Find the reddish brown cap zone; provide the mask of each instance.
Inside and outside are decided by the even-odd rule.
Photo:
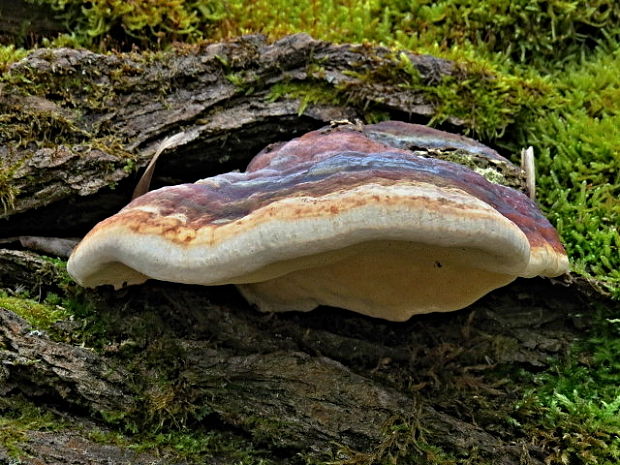
[[[215,221],[234,220],[278,199],[304,195],[319,196],[338,189],[344,189],[369,182],[388,183],[404,179],[460,189],[487,203],[516,224],[526,235],[532,247],[550,246],[559,253],[565,253],[556,231],[531,199],[519,191],[491,182],[466,167],[450,162],[419,156],[407,150],[396,148],[371,140],[357,130],[346,126],[311,132],[271,150],[264,150],[253,159],[245,173],[233,173],[216,176],[198,184],[190,184],[153,192],[137,199],[128,206],[156,204],[161,208],[161,215],[183,212],[196,227]],[[485,146],[469,139],[422,126],[398,122],[387,122],[367,127],[376,134],[387,127],[390,131],[386,141],[409,140],[416,139],[417,148],[438,147],[441,134],[447,134],[441,148],[468,147],[472,146],[482,151]],[[505,159],[487,147],[488,156]]]

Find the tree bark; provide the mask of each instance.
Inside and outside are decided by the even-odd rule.
[[[97,350],[81,347],[76,322],[58,322],[56,340],[32,328],[22,319],[6,309],[0,309],[0,392],[5,396],[19,394],[38,403],[51,405],[73,417],[120,418],[139,427],[150,424],[229,428],[245,432],[257,443],[293,460],[297,452],[324,459],[327,451],[369,463],[385,454],[412,451],[424,458],[423,440],[456,454],[475,452],[483,463],[541,464],[545,454],[494,417],[488,407],[476,410],[477,402],[503,403],[515,401],[517,393],[502,388],[504,381],[488,382],[483,374],[499,364],[519,366],[534,372],[547,366],[548,357],[562,353],[579,332],[579,320],[573,315],[582,310],[580,298],[543,280],[517,283],[493,293],[463,312],[422,316],[400,324],[374,320],[329,307],[305,314],[260,314],[239,299],[231,288],[204,288],[153,282],[118,293],[107,290],[89,291],[105,323],[104,341],[88,340]],[[19,267],[36,271],[50,264],[29,252],[5,251],[2,255],[2,283],[14,282]],[[55,433],[32,432],[26,439],[24,449],[35,455],[47,447]],[[50,269],[47,284],[62,286],[62,269]],[[87,444],[89,439],[75,432],[58,431],[58,442],[74,434]]]
[[[19,47],[28,47],[38,43],[43,37],[53,37],[62,32],[66,32],[62,22],[54,18],[54,12],[50,6],[42,3],[33,3],[21,0],[13,0],[0,2],[0,43],[5,44],[14,44]]]
[[[352,45],[337,45],[315,40],[306,35],[294,35],[270,45],[260,35],[151,56],[133,54],[100,55],[84,50],[62,49],[40,49],[12,66],[0,91],[0,111],[5,114],[6,129],[0,132],[0,155],[11,186],[4,193],[4,217],[13,217],[6,227],[7,235],[50,233],[54,231],[66,233],[68,228],[81,233],[94,221],[109,215],[127,202],[135,170],[145,166],[161,141],[172,134],[187,133],[161,157],[155,179],[155,186],[190,181],[243,166],[265,145],[313,130],[332,120],[363,118],[369,110],[392,112],[426,120],[434,113],[430,96],[370,77],[379,69],[393,69],[403,57],[387,49]],[[425,81],[432,82],[454,71],[450,62],[425,55],[405,54]],[[317,101],[296,96],[306,86],[315,90],[309,92]],[[93,193],[100,193],[94,203]]]

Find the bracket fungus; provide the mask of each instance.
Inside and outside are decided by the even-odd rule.
[[[414,314],[461,309],[492,290],[521,277],[556,276],[568,271],[568,259],[553,227],[527,196],[484,175],[489,166],[502,166],[519,173],[519,169],[491,149],[472,140],[422,126],[399,122],[385,122],[373,125],[343,125],[316,130],[289,142],[270,145],[254,158],[244,173],[232,172],[186,184],[161,188],[137,198],[115,215],[96,225],[75,249],[68,263],[68,272],[83,286],[113,285],[117,288],[153,279],[203,285],[235,284],[248,301],[265,311],[310,310],[320,305],[330,305],[393,321],[405,321]],[[482,171],[441,158],[447,154],[466,156],[482,162]]]

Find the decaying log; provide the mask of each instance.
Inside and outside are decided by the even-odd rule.
[[[9,176],[11,189],[2,193],[3,217],[11,217],[11,222],[2,225],[6,235],[67,233],[67,228],[82,234],[87,226],[123,207],[136,180],[135,170],[145,166],[163,139],[177,133],[186,133],[161,156],[156,174],[155,185],[187,182],[235,168],[244,168],[251,157],[269,143],[290,138],[335,120],[360,118],[371,109],[427,120],[434,112],[429,95],[372,77],[377,70],[395,70],[403,60],[402,55],[384,48],[355,45],[336,45],[301,35],[291,36],[270,45],[260,35],[152,56],[129,54],[100,55],[84,50],[62,49],[39,49],[11,67],[5,83],[0,86],[0,107],[6,129],[0,132],[0,167]],[[403,52],[425,82],[432,83],[453,72],[453,64],[443,59]],[[305,87],[314,89],[315,101],[295,94]],[[99,193],[96,203],[91,198],[93,193]]]
[[[139,452],[112,444],[102,444],[89,438],[79,431],[61,432],[63,433],[34,431],[29,434],[29,443],[23,445],[23,449],[26,456],[17,462],[26,465],[77,465],[81,464],[96,465],[124,464],[139,465],[186,465],[187,461],[177,460],[172,456],[161,457],[149,453]],[[4,452],[0,446],[0,464],[11,464],[16,463],[14,459]]]
[[[10,349],[0,349],[0,356],[4,376],[0,391],[4,395],[17,388],[30,397],[51,396],[62,399],[67,398],[68,403],[104,411],[129,409],[136,400],[124,395],[122,386],[127,378],[120,367],[112,367],[91,351],[66,344],[50,342],[40,332],[31,330],[26,322],[7,310],[0,309],[0,327],[2,346]]]
[[[423,316],[398,325],[327,308],[305,314],[264,315],[247,306],[230,288],[204,288],[152,282],[117,294],[107,290],[96,292],[113,322],[108,337],[118,338],[97,351],[49,339],[48,335],[32,330],[25,321],[8,311],[0,308],[0,359],[2,363],[2,395],[21,394],[42,403],[50,402],[65,411],[98,417],[118,411],[140,423],[161,414],[160,422],[179,421],[191,423],[196,408],[222,425],[244,431],[260,443],[279,449],[319,455],[336,448],[342,454],[370,454],[389,443],[394,425],[414,425],[400,442],[412,441],[422,433],[449,451],[475,451],[482,459],[504,464],[541,463],[545,455],[534,446],[501,438],[477,425],[475,410],[468,421],[449,404],[437,403],[433,396],[460,383],[491,398],[511,395],[497,386],[482,385],[474,388],[485,368],[500,363],[518,364],[534,371],[546,366],[549,356],[563,352],[576,334],[575,315],[582,310],[580,300],[543,280],[533,283],[520,282],[492,294],[464,312]],[[36,261],[34,253],[23,253],[24,267]],[[4,253],[2,261],[20,262],[14,253]],[[75,328],[61,325],[57,330],[69,333]],[[170,380],[169,386],[161,388],[161,376]],[[159,322],[150,326],[154,310]],[[128,356],[123,346],[133,347]]]
[[[43,258],[36,253],[25,251],[5,249],[0,249],[0,288],[17,289],[24,289],[34,296],[38,296],[49,291],[53,288],[59,287],[53,283],[60,283],[62,270],[58,266],[51,261]]]

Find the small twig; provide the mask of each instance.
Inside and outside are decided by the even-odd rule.
[[[186,137],[186,133],[182,131],[183,132],[178,133],[163,140],[160,144],[157,150],[149,162],[145,170],[135,188],[132,196],[132,200],[144,194],[149,191],[150,186],[156,163],[160,155],[168,148],[175,145]]]
[[[532,146],[530,146],[526,149],[522,149],[521,154],[521,166],[525,173],[526,179],[526,186],[529,196],[532,200],[536,200],[536,175],[535,168],[534,151]]]
[[[63,238],[36,236],[14,236],[16,237],[0,238],[0,244],[7,244],[19,242],[22,247],[29,250],[33,250],[56,256],[62,258],[68,258],[72,251],[79,241],[79,239],[69,238]]]

